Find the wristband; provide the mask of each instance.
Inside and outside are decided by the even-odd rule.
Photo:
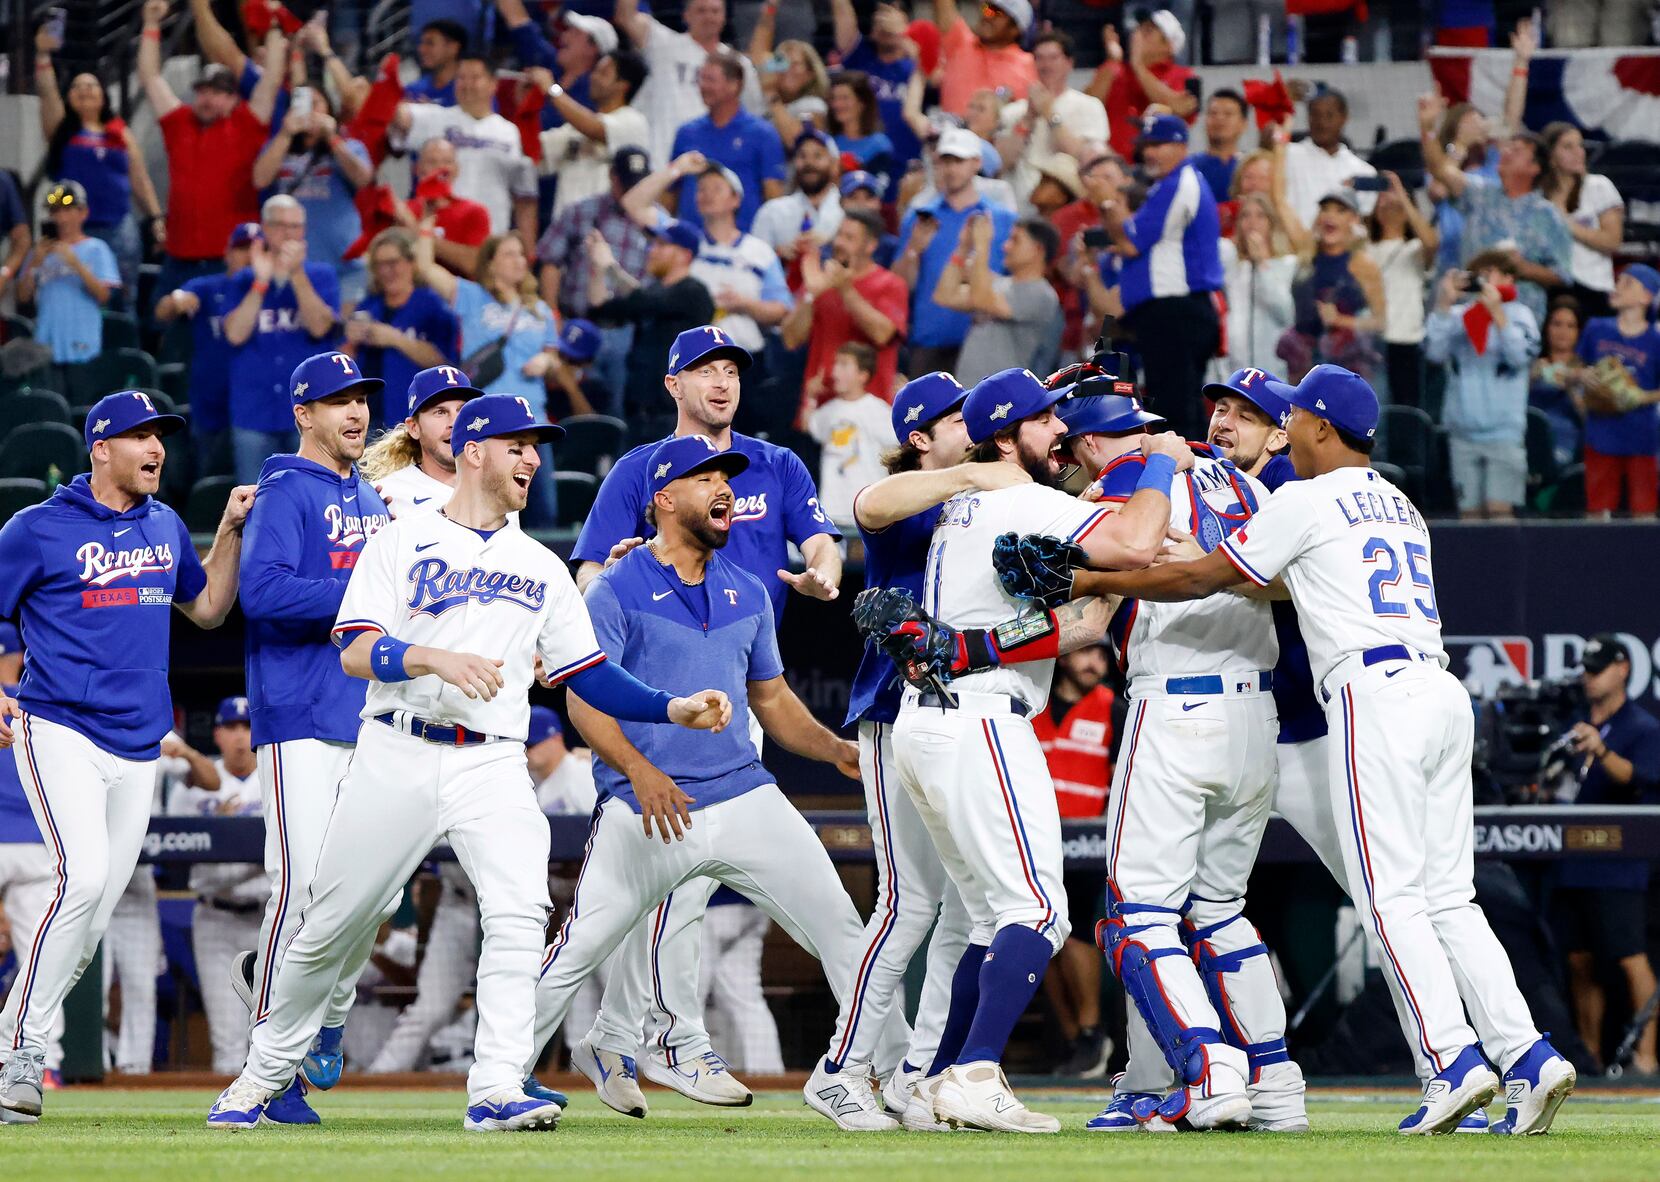
[[[1173,457],[1161,453],[1146,458],[1143,472],[1138,481],[1136,491],[1151,489],[1168,497],[1171,484],[1176,474],[1176,463]]]
[[[954,253],[949,260],[951,264],[960,268],[966,267],[967,263],[966,256],[960,253]]]
[[[1059,627],[1054,611],[1045,611],[1039,614],[1023,616],[1006,622],[992,629],[964,630],[961,634],[963,669],[953,669],[953,673],[973,672],[1008,664],[1053,659],[1059,656]]]
[[[146,39],[159,41],[161,37],[161,31],[159,27],[156,28],[147,28],[142,31],[142,36]]]
[[[406,652],[411,646],[392,637],[384,635],[374,642],[371,651],[371,672],[375,680],[385,683],[406,681],[412,679],[405,666]]]
[[[1515,67],[1512,71],[1512,76],[1526,78],[1530,71],[1525,67]]]
[[[270,285],[268,280],[260,279],[255,279],[251,286],[251,290],[257,294],[262,295],[268,291]]]

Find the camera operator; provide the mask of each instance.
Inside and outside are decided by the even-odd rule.
[[[1598,973],[1616,963],[1625,977],[1634,1013],[1656,989],[1656,978],[1645,949],[1645,902],[1650,866],[1644,858],[1562,860],[1555,899],[1555,930],[1567,953],[1578,1027],[1583,1040],[1594,1052],[1601,1046],[1605,999]],[[1587,719],[1575,722],[1572,732],[1575,754],[1582,762],[1581,785],[1574,803],[1582,805],[1660,804],[1660,722],[1626,696],[1632,661],[1624,642],[1611,633],[1590,637],[1582,653],[1582,681],[1588,702]],[[1656,1022],[1651,1018],[1637,1043],[1631,1067],[1640,1073],[1656,1072]]]

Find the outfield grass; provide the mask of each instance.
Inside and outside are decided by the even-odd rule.
[[[169,1182],[251,1182],[255,1179],[420,1182],[428,1178],[534,1178],[551,1169],[565,1179],[671,1179],[675,1182],[769,1182],[773,1179],[996,1179],[1000,1182],[1182,1178],[1235,1182],[1366,1182],[1372,1180],[1636,1182],[1660,1178],[1660,1096],[1642,1100],[1587,1097],[1570,1102],[1550,1136],[1523,1139],[1471,1136],[1404,1138],[1391,1131],[1404,1110],[1401,1098],[1369,1099],[1357,1093],[1328,1093],[1310,1104],[1316,1131],[1304,1136],[1088,1134],[1080,1126],[1099,1106],[1080,1092],[1029,1093],[1034,1106],[1061,1116],[1067,1127],[1059,1137],[1025,1137],[982,1134],[845,1134],[804,1108],[797,1093],[763,1093],[749,1110],[716,1110],[651,1091],[652,1115],[643,1123],[611,1113],[586,1092],[576,1095],[564,1125],[551,1135],[484,1135],[463,1133],[460,1092],[350,1090],[318,1098],[325,1128],[263,1128],[238,1135],[209,1131],[201,1123],[214,1095],[205,1091],[73,1089],[48,1095],[48,1116],[36,1126],[0,1125],[0,1179],[146,1178]]]

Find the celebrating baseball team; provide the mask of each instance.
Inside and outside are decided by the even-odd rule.
[[[370,396],[383,388],[343,352],[308,357],[289,380],[299,452],[266,460],[258,485],[235,488],[205,558],[157,492],[168,436],[185,425],[137,391],[109,394],[85,420],[92,469],[0,529],[0,618],[19,618],[28,656],[16,696],[0,695],[0,735],[56,868],[56,882],[0,1020],[0,1122],[41,1119],[45,1050],[137,864],[171,711],[169,607],[212,629],[239,598],[246,619],[247,717],[257,761],[270,889],[256,946],[232,958],[232,987],[248,1008],[247,1060],[206,1116],[215,1130],[320,1122],[311,1102],[341,1080],[343,1030],[379,928],[434,845],[448,844],[476,894],[481,946],[464,1128],[489,1132],[554,1129],[569,1103],[533,1072],[581,986],[609,965],[601,1013],[572,1056],[606,1106],[645,1118],[638,1072],[712,1105],[750,1103],[700,1023],[698,927],[717,885],[743,894],[821,963],[840,1010],[803,1098],[844,1131],[1058,1133],[1061,1121],[1026,1107],[1003,1073],[1004,1046],[1071,932],[1055,788],[1031,720],[1044,710],[1058,655],[1107,642],[1123,664],[1132,705],[1108,801],[1107,915],[1093,936],[1128,1000],[1129,1062],[1090,1131],[1309,1130],[1303,1075],[1286,1047],[1286,1014],[1268,950],[1246,912],[1245,890],[1271,810],[1285,816],[1354,901],[1424,1087],[1403,1135],[1487,1127],[1486,1106],[1504,1093],[1498,1133],[1543,1134],[1576,1084],[1574,1069],[1535,1027],[1504,952],[1473,899],[1472,712],[1443,652],[1428,528],[1408,497],[1369,466],[1379,400],[1356,373],[1320,364],[1294,387],[1249,367],[1204,390],[1215,406],[1205,441],[1164,432],[1105,354],[1044,379],[1015,367],[965,389],[945,372],[915,378],[894,397],[889,475],[861,490],[853,505],[867,572],[853,615],[866,639],[843,738],[816,720],[786,681],[776,623],[789,595],[837,598],[843,542],[794,452],[731,430],[750,354],[717,326],[681,332],[665,362],[675,433],[624,455],[605,479],[568,566],[517,525],[559,427],[538,419],[524,398],[485,394],[449,365],[417,372],[406,391],[405,466],[365,476]],[[532,684],[566,687],[569,718],[592,751],[598,797],[571,906],[550,939],[549,834],[526,762]],[[862,782],[877,861],[876,906],[863,920],[819,839],[761,761],[761,738]],[[909,1024],[902,978],[925,942],[926,980]]]

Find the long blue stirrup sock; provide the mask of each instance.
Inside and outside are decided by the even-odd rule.
[[[988,950],[986,946],[968,944],[953,975],[948,1013],[935,1056],[927,1072],[929,1077],[939,1074],[948,1066],[956,1062],[979,1005],[981,967]]]
[[[979,984],[980,1003],[956,1061],[962,1063],[989,1061],[999,1062],[1015,1025],[1025,1011],[1043,978],[1054,950],[1048,939],[1029,928],[1010,926],[998,931],[983,962]]]

